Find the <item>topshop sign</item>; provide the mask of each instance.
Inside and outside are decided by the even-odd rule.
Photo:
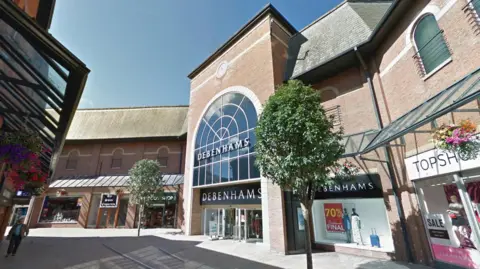
[[[250,138],[246,138],[242,140],[241,140],[217,147],[213,149],[202,152],[197,155],[197,160],[199,161],[213,157],[222,154],[248,147],[250,146]]]
[[[433,149],[405,159],[406,169],[410,180],[414,180],[423,178],[451,173],[474,168],[480,167],[480,156],[477,156],[477,158],[465,161],[460,159],[458,155],[454,153],[437,149]]]

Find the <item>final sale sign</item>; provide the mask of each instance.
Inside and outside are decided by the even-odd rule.
[[[325,203],[324,206],[324,211],[326,224],[326,228],[327,232],[336,232],[338,233],[345,232],[342,217],[343,207],[341,203]]]

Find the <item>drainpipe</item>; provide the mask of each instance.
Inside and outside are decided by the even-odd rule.
[[[398,195],[398,188],[395,173],[393,166],[391,162],[390,153],[387,147],[382,147],[384,151],[385,158],[388,171],[390,175],[390,180],[392,187],[393,193],[395,200],[397,209],[397,213],[400,220],[400,224],[404,240],[406,244],[405,248],[407,256],[408,262],[413,262],[413,256],[411,248],[412,245],[410,241],[410,237],[407,228],[405,214],[400,199]],[[370,91],[375,114],[378,127],[383,130],[383,122],[379,111],[379,107],[371,75],[367,66],[364,60],[357,47],[354,48],[354,49],[358,59],[363,67],[364,73],[367,80]]]

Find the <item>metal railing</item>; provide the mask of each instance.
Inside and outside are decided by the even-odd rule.
[[[439,66],[439,64],[431,66],[428,66],[431,64],[442,59],[443,55],[447,52],[451,55],[452,51],[448,42],[444,35],[444,31],[442,29],[422,47],[417,49],[417,52],[411,57],[414,59],[418,74],[423,77]],[[430,62],[426,66],[426,58]]]
[[[342,124],[341,112],[340,105],[336,105],[336,106],[325,108],[324,107],[327,116],[332,118],[334,127],[340,127]]]
[[[470,0],[462,9],[466,15],[469,23],[472,27],[473,30],[476,35],[480,35],[480,0]]]

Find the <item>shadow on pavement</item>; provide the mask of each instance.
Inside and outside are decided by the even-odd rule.
[[[27,237],[22,243],[15,257],[4,258],[8,241],[0,243],[0,269],[47,269],[146,269],[222,269],[226,268],[231,269],[242,268],[257,269],[279,269],[272,266],[197,247],[200,242],[170,240],[153,236],[144,236],[140,237],[92,237],[86,238],[46,237]]]

